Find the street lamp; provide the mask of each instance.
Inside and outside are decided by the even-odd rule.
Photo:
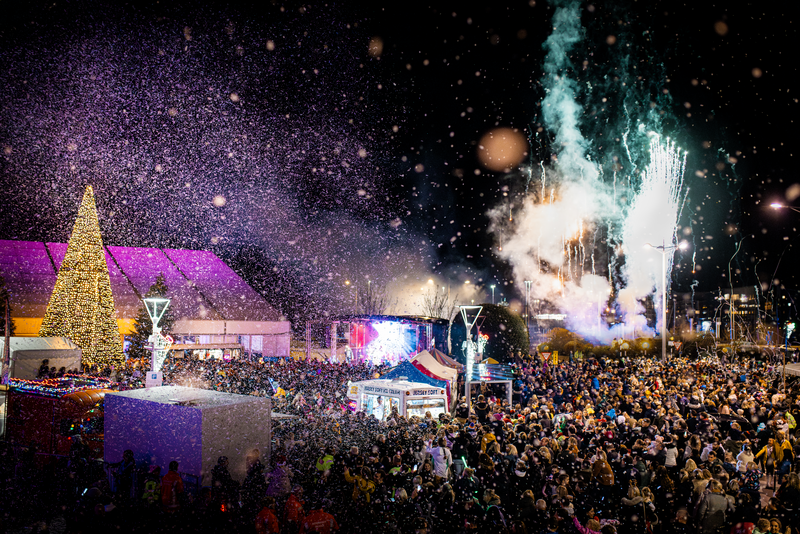
[[[494,306],[495,302],[495,285],[490,285],[490,287],[492,291],[492,303]]]
[[[529,318],[530,314],[530,295],[532,283],[532,280],[525,280],[526,294],[525,306],[526,308],[526,326],[528,338],[528,350],[530,353],[530,322]],[[538,327],[537,330],[538,333]]]
[[[673,253],[677,249],[683,250],[687,248],[687,242],[682,242],[677,245],[667,245],[663,242],[659,247],[646,242],[646,246],[660,252],[662,256],[662,281],[663,285],[662,292],[662,323],[661,327],[662,347],[662,360],[666,362],[667,356],[666,323],[667,317],[666,296],[668,284],[666,264],[667,262],[667,252]]]
[[[780,209],[787,209],[800,213],[800,209],[790,206],[775,202],[770,204],[770,207],[777,210]]]
[[[783,355],[783,360],[782,383],[782,389],[785,396],[785,389],[786,383],[785,379],[786,373],[786,356],[788,351],[788,347],[789,339],[796,327],[796,324],[793,322],[787,322],[786,326],[785,345]]]
[[[784,354],[783,357],[783,389],[785,394],[785,377],[786,357],[786,353],[788,350],[788,340],[791,334],[795,327],[795,323],[788,323],[787,321],[786,327],[787,333],[786,333]],[[790,206],[789,206],[776,202],[769,204],[774,209],[789,209],[796,212],[800,213],[800,209]]]

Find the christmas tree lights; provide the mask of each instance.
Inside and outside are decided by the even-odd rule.
[[[66,254],[61,264],[55,286],[39,333],[40,337],[67,337],[82,349],[82,363],[102,367],[121,364],[124,360],[119,329],[115,316],[115,307],[92,187],[87,186],[69,242]]]

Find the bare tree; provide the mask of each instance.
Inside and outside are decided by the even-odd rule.
[[[359,306],[362,313],[369,315],[379,315],[383,314],[390,308],[394,307],[397,303],[397,299],[392,299],[387,293],[385,286],[374,282],[370,282],[365,289],[359,289]]]
[[[427,317],[438,318],[447,318],[447,312],[449,301],[448,294],[433,288],[431,288],[423,295],[422,310],[423,315]]]
[[[447,294],[430,288],[423,296],[422,310],[424,315],[428,317],[447,319],[452,322],[452,320],[459,310],[457,303],[459,300],[459,294],[457,293],[451,297]]]
[[[451,354],[451,332],[453,320],[458,312],[459,308],[457,304],[459,300],[459,294],[457,293],[451,298],[448,294],[443,291],[438,291],[438,288],[430,288],[423,296],[422,310],[424,315],[428,317],[440,318],[448,320],[448,329],[447,340],[448,344],[447,351]]]

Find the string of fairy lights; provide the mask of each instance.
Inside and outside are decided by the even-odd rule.
[[[19,392],[51,397],[58,398],[81,391],[101,389],[110,389],[117,384],[110,379],[103,377],[89,377],[78,375],[67,374],[61,377],[32,380],[21,379],[17,378],[11,378],[9,386]]]
[[[115,309],[109,274],[92,187],[87,185],[78,213],[63,261],[39,333],[40,337],[67,337],[82,349],[82,359],[85,364],[103,367],[121,364],[124,360],[121,338],[115,315]]]

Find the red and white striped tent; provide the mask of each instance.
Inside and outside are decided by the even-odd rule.
[[[430,353],[435,360],[441,364],[446,367],[451,367],[455,369],[459,372],[463,372],[463,365],[443,352],[435,348],[431,348]]]
[[[440,364],[426,349],[413,357],[410,361],[416,368],[428,377],[447,382],[448,403],[452,405],[453,399],[457,398],[456,393],[458,371],[453,368]]]

